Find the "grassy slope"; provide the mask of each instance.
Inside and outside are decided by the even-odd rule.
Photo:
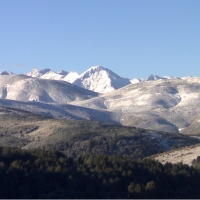
[[[27,149],[32,148],[52,149],[64,152],[68,156],[78,156],[82,154],[105,154],[109,155],[114,154],[118,154],[128,156],[135,158],[149,156],[154,154],[163,152],[170,149],[196,144],[200,142],[198,139],[191,138],[177,133],[168,133],[123,126],[109,123],[97,122],[86,120],[88,121],[78,120],[60,120],[49,118],[18,110],[4,108],[0,108],[0,146],[14,146]]]

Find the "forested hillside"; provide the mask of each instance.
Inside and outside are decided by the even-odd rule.
[[[200,198],[200,171],[192,167],[186,165],[180,164],[173,165],[169,163],[163,165],[156,161],[146,159],[140,160],[135,160],[120,156],[89,155],[80,157],[75,159],[65,157],[62,153],[53,151],[31,150],[22,150],[15,148],[0,147],[0,175],[1,179],[0,184],[0,198],[93,198],[168,198]]]

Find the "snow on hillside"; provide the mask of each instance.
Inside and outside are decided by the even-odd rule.
[[[200,109],[199,105],[200,93],[200,78],[188,79],[169,79],[165,80],[141,82],[136,84],[130,84],[124,87],[109,93],[90,99],[83,101],[76,101],[72,103],[75,105],[90,108],[112,111],[121,124],[125,125],[141,127],[147,129],[168,131],[185,133],[186,134],[193,134],[197,135],[200,134]]]
[[[37,70],[31,75],[41,75],[39,79],[24,75],[0,75],[0,98],[28,102],[33,101],[47,103],[69,104],[83,108],[92,109],[94,112],[93,116],[91,114],[91,119],[92,119],[97,111],[112,113],[112,119],[124,125],[141,127],[147,129],[167,131],[198,135],[200,134],[200,109],[199,105],[200,93],[200,78],[196,77],[190,77],[182,79],[162,79],[151,81],[139,82],[135,84],[129,84],[123,87],[119,84],[120,83],[126,84],[127,79],[123,79],[111,71],[98,65],[89,69],[85,72],[79,75],[75,71],[65,75],[61,71],[60,75],[50,70]],[[81,85],[89,89],[87,90],[70,83],[63,81],[67,76],[70,80],[74,79],[76,83]],[[108,92],[101,95],[91,91],[94,90]],[[51,80],[54,75],[54,79],[59,76],[62,77],[62,81]],[[47,77],[47,79],[41,78],[42,76]],[[117,89],[117,87],[122,87],[122,88]]]
[[[0,98],[2,99],[6,99],[22,101],[35,101],[49,103],[68,103],[72,101],[79,100],[84,100],[98,95],[97,93],[81,88],[66,82],[57,81],[53,80],[47,80],[39,78],[35,78],[23,75],[9,75],[5,76],[1,75],[0,78]]]
[[[163,76],[164,79],[181,79],[179,77],[169,76]]]

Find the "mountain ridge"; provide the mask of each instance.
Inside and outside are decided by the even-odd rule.
[[[63,73],[72,76],[75,80],[80,80],[80,84],[84,83],[88,84],[89,90],[67,82],[63,80],[55,80],[41,77],[50,74],[53,70],[47,69],[39,71],[34,69],[34,74],[40,77],[34,77],[23,75],[12,74],[4,75],[0,75],[0,99],[13,100],[12,104],[15,108],[15,104],[31,111],[58,118],[64,118],[68,116],[76,119],[79,115],[81,119],[106,121],[110,121],[124,125],[145,128],[149,128],[153,130],[161,130],[173,132],[178,132],[188,134],[199,135],[200,121],[199,99],[200,97],[200,78],[196,77],[174,78],[169,77],[165,78],[161,78],[157,76],[151,76],[147,79],[133,84],[129,84],[105,93],[99,93],[91,91],[91,87],[98,87],[99,84],[101,90],[103,84],[97,81],[91,85],[92,81],[102,76],[110,77],[106,83],[111,89],[110,80],[116,78],[118,81],[120,77],[107,69],[100,66],[96,66],[87,70],[83,73],[79,75],[75,72],[62,72],[58,75],[64,77]],[[28,102],[24,105],[13,101],[24,102]],[[32,102],[37,102],[42,104],[33,105]],[[3,101],[2,105],[7,104],[9,102]],[[56,76],[59,74],[53,72]],[[104,83],[105,77],[102,78]]]
[[[85,99],[93,97],[91,96],[96,96],[99,94],[92,91],[84,89],[70,83],[62,81],[51,80],[47,80],[39,78],[32,77],[24,75],[17,75],[12,74],[12,75],[3,76],[2,74],[0,77],[0,98],[3,99],[8,99],[22,101],[38,101],[48,103],[68,103],[77,99],[81,100]]]
[[[93,66],[80,74],[76,72],[69,72],[64,71],[65,73],[56,72],[50,69],[47,69],[39,70],[35,68],[30,72],[25,75],[46,79],[60,80],[68,82],[76,85],[83,88],[91,90],[95,92],[102,93],[108,93],[120,88],[121,88],[129,84],[132,84],[142,82],[160,80],[175,79],[179,79],[176,77],[172,77],[168,76],[162,77],[155,75],[152,74],[146,78],[138,79],[139,78],[130,79],[121,77],[112,71],[104,67],[100,66]]]
[[[192,134],[196,135],[200,134],[199,130],[200,126],[199,122],[200,118],[199,102],[200,94],[200,78],[171,79],[167,79],[152,81],[141,82],[134,84],[130,84],[108,93],[100,94],[63,81],[42,79],[23,75],[10,74],[12,75],[0,75],[0,99],[27,102],[26,104],[20,104],[12,101],[12,106],[16,107],[15,104],[27,110],[38,113],[59,118],[65,118],[65,114],[70,117],[75,118],[79,115],[81,119],[110,121],[124,125],[133,126],[144,128],[149,128],[153,130],[160,130],[174,132],[180,132],[186,134]],[[42,104],[34,105],[30,102],[44,103]],[[5,100],[2,105],[6,105]]]

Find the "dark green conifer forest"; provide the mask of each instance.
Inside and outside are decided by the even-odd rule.
[[[100,155],[86,155],[75,158],[69,158],[60,152],[52,151],[45,151],[36,149],[28,150],[23,150],[16,148],[0,147],[0,198],[52,198],[85,198],[89,199],[100,198],[149,198],[200,198],[200,173],[197,161],[193,163],[197,168],[181,164],[174,164],[168,163],[164,165],[156,161],[148,159],[144,159],[134,160],[127,157],[118,156],[114,155],[110,156]]]

